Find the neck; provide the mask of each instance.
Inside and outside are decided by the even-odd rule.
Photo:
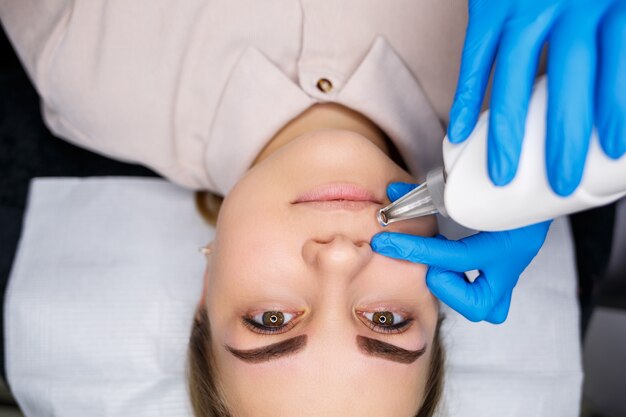
[[[390,151],[385,134],[370,120],[361,114],[340,105],[333,103],[320,103],[312,106],[298,116],[283,127],[267,144],[254,161],[254,165],[265,159],[277,150],[301,135],[308,132],[321,129],[329,129],[348,130],[359,134],[376,145],[384,152],[389,155]]]

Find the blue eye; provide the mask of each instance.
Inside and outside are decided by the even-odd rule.
[[[257,333],[266,334],[277,334],[282,333],[290,329],[296,323],[292,320],[296,317],[296,314],[279,311],[267,311],[258,313],[251,316],[243,317],[244,324],[251,330]]]

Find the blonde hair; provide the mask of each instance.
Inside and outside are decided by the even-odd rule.
[[[224,401],[215,370],[215,360],[211,347],[211,335],[208,315],[204,306],[199,306],[193,321],[187,357],[187,372],[188,388],[193,412],[195,417],[232,417]],[[434,416],[442,394],[444,378],[444,354],[439,335],[441,319],[437,326],[433,342],[428,375],[423,403],[414,417],[430,417]]]
[[[195,204],[197,209],[201,216],[209,225],[214,226],[216,225],[217,218],[224,198],[208,191],[197,191],[195,194]]]

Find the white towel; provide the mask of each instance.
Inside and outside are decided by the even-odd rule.
[[[210,240],[214,231],[204,224],[195,210],[192,193],[158,179],[118,178],[73,178],[37,179],[32,182],[24,228],[7,293],[5,308],[7,375],[14,394],[27,417],[55,416],[60,417],[183,417],[191,415],[184,379],[185,352],[194,309],[201,292],[204,258],[196,250]],[[578,415],[582,377],[578,330],[578,312],[576,303],[574,259],[569,229],[565,220],[554,221],[545,246],[521,279],[515,291],[508,321],[504,325],[472,324],[448,309],[442,332],[448,360],[443,415],[458,417],[572,417]],[[449,235],[456,233],[448,223],[441,228]]]

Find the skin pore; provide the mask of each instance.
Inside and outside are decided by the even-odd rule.
[[[210,245],[201,304],[208,312],[218,377],[227,405],[235,417],[292,416],[413,416],[423,400],[432,343],[438,319],[438,304],[425,285],[425,266],[387,258],[374,253],[369,244],[371,237],[384,229],[375,220],[375,212],[386,203],[385,188],[392,181],[412,181],[411,176],[390,159],[384,134],[366,117],[336,104],[318,104],[307,110],[278,132],[256,159],[255,163],[224,200],[217,223],[215,239]],[[432,236],[437,231],[434,216],[395,224],[385,230]]]

